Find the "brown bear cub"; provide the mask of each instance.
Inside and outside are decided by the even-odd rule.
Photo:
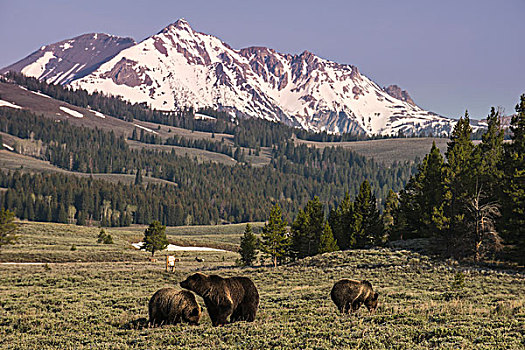
[[[176,324],[184,321],[196,325],[198,324],[201,314],[201,309],[197,302],[194,294],[188,291],[182,291],[172,288],[164,288],[157,291],[152,297],[149,302],[149,321],[152,326],[167,324]]]
[[[228,323],[227,317],[230,317],[230,322],[243,321],[253,322],[255,318],[259,302],[259,295],[256,287],[252,281],[246,277],[239,277],[223,278],[217,275],[208,275],[200,273],[196,273],[179,283],[181,287],[192,291],[203,298],[205,304],[211,319],[213,326],[220,326]]]
[[[363,303],[371,313],[377,308],[378,302],[378,293],[373,291],[371,283],[365,280],[361,282],[355,280],[343,279],[335,283],[331,291],[331,298],[338,308],[341,313],[348,313],[351,311],[357,311]]]

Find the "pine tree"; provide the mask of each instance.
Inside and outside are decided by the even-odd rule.
[[[143,181],[141,169],[137,169],[137,170],[134,183],[136,185],[142,185],[143,183]]]
[[[304,209],[300,211],[291,227],[291,235],[293,258],[301,258],[318,254],[320,239],[323,232],[325,219],[323,205],[316,195],[313,200],[309,200]]]
[[[334,239],[336,240],[340,249],[344,250],[348,249],[355,244],[355,234],[353,230],[354,216],[353,205],[349,193],[345,191],[345,195],[343,199],[336,210],[332,210],[328,220],[333,232]]]
[[[397,194],[396,194],[391,188],[385,201],[384,210],[382,215],[383,233],[382,237],[375,243],[380,245],[386,243],[390,238],[394,227],[396,223],[396,214],[399,208],[399,198]]]
[[[504,165],[505,187],[503,201],[503,209],[504,237],[508,242],[519,244],[524,257],[525,255],[525,94],[522,94],[519,103],[516,107],[516,113],[511,120],[512,142],[505,145]]]
[[[442,238],[447,247],[448,253],[464,255],[465,239],[468,234],[468,229],[465,219],[466,208],[472,196],[475,192],[475,180],[472,174],[474,146],[470,138],[472,131],[467,111],[464,118],[461,118],[455,126],[450,138],[451,140],[448,144],[446,155],[447,163],[444,169],[444,188],[443,201],[442,205],[434,210],[433,221],[436,226],[438,235]]]
[[[152,256],[154,256],[154,252],[165,249],[169,243],[165,232],[166,226],[162,225],[159,221],[153,221],[145,231],[143,239],[144,243],[141,248],[142,249],[152,253]]]
[[[262,238],[261,247],[262,251],[272,258],[274,267],[276,267],[279,260],[286,258],[289,254],[290,239],[286,229],[286,222],[283,220],[280,206],[277,204],[271,209],[270,216],[267,223],[266,222],[262,230]]]
[[[322,234],[321,233],[319,248],[319,254],[336,251],[340,249],[339,248],[336,241],[333,236],[332,231],[328,223],[325,223]]]
[[[380,215],[377,208],[376,199],[372,193],[370,183],[366,180],[361,183],[358,195],[354,203],[354,215],[355,219],[354,224],[354,230],[356,237],[356,241],[355,248],[362,248],[373,243],[378,234],[380,234],[381,228]]]
[[[250,224],[248,223],[245,228],[244,234],[241,238],[240,246],[240,250],[239,252],[241,256],[240,260],[244,266],[251,266],[255,260],[257,256],[257,252],[258,240],[254,233]]]
[[[444,160],[434,141],[430,153],[425,157],[420,167],[419,180],[421,183],[420,191],[416,197],[418,202],[417,206],[419,210],[417,214],[419,218],[419,237],[428,237],[435,236],[437,232],[434,220],[434,212],[440,208],[443,201],[444,187]]]
[[[482,142],[476,147],[475,152],[474,165],[477,178],[477,186],[485,195],[488,201],[498,201],[501,197],[502,190],[501,185],[503,178],[502,164],[503,160],[504,152],[503,142],[504,138],[504,132],[500,124],[500,113],[493,108],[487,118],[488,129],[482,136]]]
[[[309,222],[309,217],[302,208],[300,210],[291,226],[291,254],[292,259],[303,258],[307,256],[307,246],[309,230],[310,223]]]
[[[18,225],[14,223],[14,214],[12,211],[2,208],[0,210],[0,249],[5,245],[14,243],[17,238],[15,234],[17,230]]]

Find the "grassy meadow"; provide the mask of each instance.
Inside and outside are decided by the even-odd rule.
[[[158,254],[158,262],[149,260],[150,254],[135,250],[130,243],[141,239],[144,227],[106,229],[116,242],[111,245],[98,244],[96,239],[99,229],[55,224],[25,223],[21,226],[18,244],[3,247],[0,253],[0,348],[11,349],[254,349],[339,349],[350,348],[373,349],[521,349],[525,347],[525,277],[522,271],[509,271],[470,267],[448,261],[440,261],[406,250],[378,249],[337,252],[309,258],[278,268],[265,267],[241,268],[235,265],[238,254],[231,252],[174,252],[180,259],[175,273],[164,272],[163,253]],[[158,288],[174,285],[196,270],[230,276],[241,275],[251,277],[260,291],[261,301],[256,321],[252,323],[241,322],[213,329],[205,308],[199,326],[183,324],[152,328],[147,327],[147,301]],[[380,305],[372,315],[363,307],[355,315],[339,315],[329,297],[331,286],[340,278],[368,279],[380,294]],[[168,236],[171,243],[216,246],[235,250],[245,225],[167,228]],[[5,264],[8,262],[30,262],[39,264]],[[195,262],[196,255],[205,259],[204,263]]]

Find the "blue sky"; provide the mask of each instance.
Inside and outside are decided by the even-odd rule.
[[[512,112],[521,95],[525,90],[525,0],[448,0],[344,1],[272,0],[258,1],[244,0],[198,1],[152,0],[148,1],[100,0],[83,1],[75,0],[0,0],[0,67],[6,66],[26,56],[43,45],[91,32],[102,32],[123,36],[130,36],[139,41],[157,32],[179,18],[185,18],[195,30],[215,35],[235,48],[251,46],[267,46],[284,53],[298,53],[308,50],[323,58],[358,66],[359,70],[382,86],[396,84],[407,90],[418,105],[424,108],[449,117],[459,117],[467,108],[473,118],[485,117],[492,106],[503,106],[508,114]]]

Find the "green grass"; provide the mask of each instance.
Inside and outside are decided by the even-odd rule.
[[[422,255],[404,250],[375,249],[332,253],[310,258],[274,269],[269,267],[235,268],[236,253],[207,253],[204,264],[195,262],[193,253],[179,253],[183,259],[178,265],[175,273],[164,273],[162,261],[150,262],[148,254],[129,247],[129,239],[140,234],[140,228],[108,230],[116,242],[112,247],[95,243],[98,229],[52,224],[27,224],[22,227],[19,244],[4,248],[0,254],[2,260],[36,250],[40,259],[60,253],[70,258],[81,256],[87,263],[53,263],[38,265],[2,265],[0,271],[0,348],[33,349],[124,349],[128,348],[149,349],[333,349],[338,348],[389,349],[474,349],[519,349],[524,347],[525,315],[525,279],[523,275],[512,271],[481,270],[439,262]],[[147,302],[156,289],[175,284],[196,270],[228,276],[241,275],[252,277],[259,290],[261,301],[256,321],[252,323],[241,322],[214,329],[205,310],[199,326],[182,325],[148,328],[144,323],[147,313]],[[354,315],[339,315],[329,297],[331,286],[340,278],[369,279],[380,294],[379,309],[372,315],[363,307]],[[242,225],[230,226],[202,227],[169,228],[170,239],[177,236],[212,242],[234,242],[233,237],[243,229]],[[109,252],[122,252],[122,262],[104,262]],[[461,270],[464,274],[464,285],[458,285],[456,275]],[[76,252],[69,249],[72,243],[77,246]]]

